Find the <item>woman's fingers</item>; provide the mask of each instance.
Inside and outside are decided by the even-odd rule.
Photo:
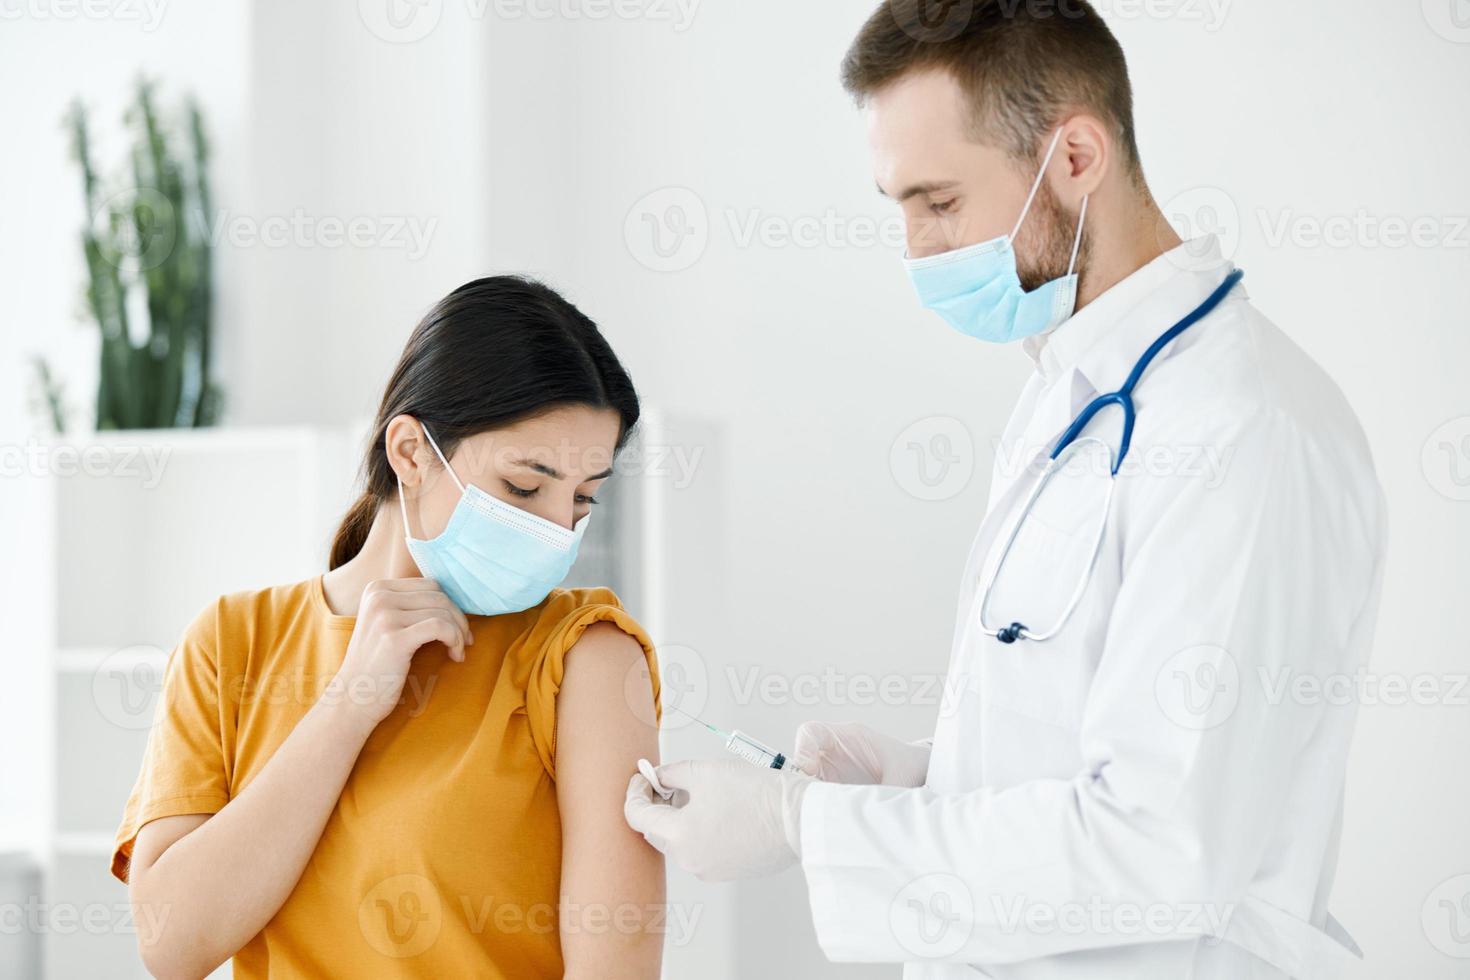
[[[431,642],[438,641],[448,647],[452,659],[462,662],[464,658],[463,635],[452,618],[436,613],[422,618],[401,630],[401,634],[407,644],[411,644],[410,650],[414,652]]]
[[[432,591],[426,590],[405,591],[394,595],[393,601],[396,609],[412,612],[433,610],[446,612],[450,616],[462,632],[464,645],[472,644],[473,639],[466,615],[441,591],[436,588]]]
[[[443,609],[451,614],[462,632],[462,646],[473,644],[473,636],[466,616],[443,592],[435,581],[425,578],[382,580],[371,584],[382,586],[383,600],[393,608],[400,610]]]
[[[424,577],[374,580],[368,584],[366,591],[414,592],[419,591],[442,591],[436,582],[432,579]]]

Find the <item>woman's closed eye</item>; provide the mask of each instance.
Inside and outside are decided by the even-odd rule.
[[[508,480],[502,480],[507,491],[514,496],[524,499],[536,496],[541,487],[524,488]],[[593,496],[589,494],[577,494],[575,500],[579,504],[596,505],[600,502]]]

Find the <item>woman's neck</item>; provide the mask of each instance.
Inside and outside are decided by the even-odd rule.
[[[334,615],[355,616],[367,585],[376,580],[416,577],[422,576],[408,551],[399,514],[394,506],[380,506],[362,548],[355,557],[323,576],[323,589],[327,603]]]

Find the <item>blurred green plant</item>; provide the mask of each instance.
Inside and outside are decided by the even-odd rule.
[[[86,308],[102,334],[96,406],[97,430],[208,426],[218,421],[222,393],[211,378],[212,276],[209,233],[210,195],[207,177],[208,149],[201,112],[194,99],[187,100],[184,133],[174,131],[159,120],[152,81],[139,79],[135,100],[124,116],[135,139],[126,179],[104,183],[95,166],[86,110],[75,102],[68,117],[74,156],[80,167],[89,222],[81,235],[88,273]]]
[[[53,432],[60,434],[65,432],[67,412],[62,384],[53,375],[46,361],[38,355],[32,358],[35,377],[32,393],[32,410],[45,418]]]

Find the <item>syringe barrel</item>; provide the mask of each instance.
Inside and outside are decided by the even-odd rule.
[[[785,761],[783,756],[754,739],[738,731],[733,731],[727,740],[726,745],[727,750],[755,765],[768,768],[781,768]]]

